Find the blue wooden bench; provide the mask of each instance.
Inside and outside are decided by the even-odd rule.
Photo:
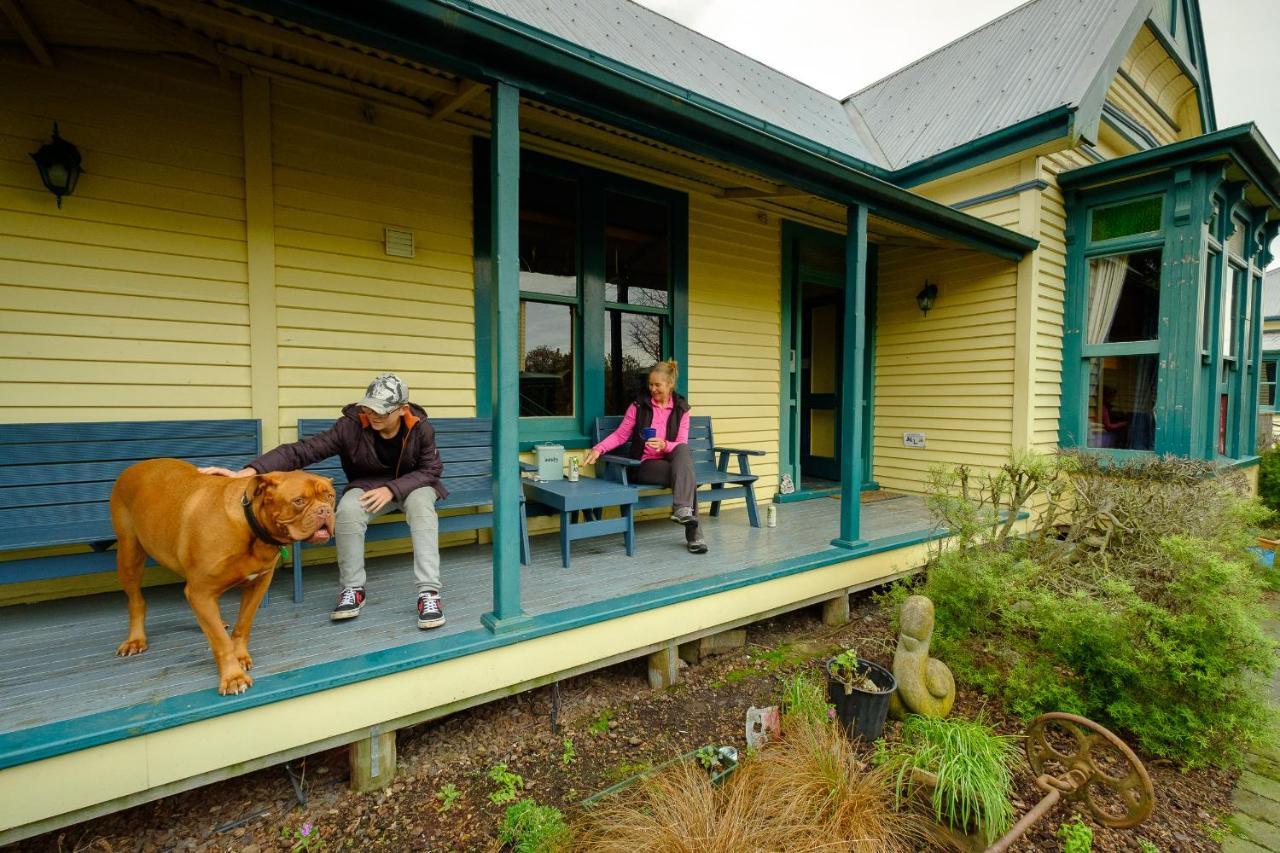
[[[435,434],[435,441],[444,466],[442,481],[450,495],[436,503],[437,511],[492,506],[493,502],[491,422],[489,418],[430,418]],[[439,520],[439,533],[467,531],[492,528],[494,514],[490,511],[441,516]],[[399,515],[397,520],[369,524],[365,542],[409,537],[408,523]],[[341,493],[347,481],[338,458],[334,456],[308,467],[307,471],[331,478],[337,491]],[[333,426],[334,420],[318,419],[299,419],[298,424],[299,440],[321,433]],[[520,494],[521,564],[529,565],[530,557],[525,500]],[[294,602],[302,601],[302,575],[301,546],[293,548]]]
[[[699,487],[708,485],[711,492],[699,494],[699,499],[711,500],[711,517],[718,516],[721,501],[745,497],[749,521],[752,527],[760,527],[753,489],[757,476],[751,473],[748,457],[765,455],[763,451],[715,446],[710,416],[691,416],[689,425],[688,444],[693,458],[696,481]],[[629,485],[628,471],[639,465],[639,461],[619,453],[621,447],[601,457],[604,468],[603,477]],[[647,508],[670,505],[670,490],[648,487],[642,493],[637,508]],[[593,445],[598,443],[618,428],[623,420],[622,416],[604,416],[596,418],[593,428]],[[737,472],[728,471],[730,456],[737,456]]]
[[[246,420],[155,421],[0,425],[0,552],[68,545],[90,545],[93,552],[0,561],[0,583],[33,581],[115,569],[115,553],[108,550],[115,541],[108,503],[113,484],[121,471],[138,461],[160,457],[180,458],[198,466],[217,466],[238,469],[259,454],[260,421]]]

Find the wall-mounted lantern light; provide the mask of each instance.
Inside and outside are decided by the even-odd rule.
[[[925,317],[935,304],[938,292],[938,286],[930,282],[926,279],[924,287],[919,292],[916,296],[916,300],[917,304]]]
[[[60,137],[57,124],[55,121],[51,141],[45,144],[36,152],[30,155],[37,165],[42,183],[57,198],[57,205],[60,209],[62,197],[73,193],[82,171],[81,155],[76,146]]]

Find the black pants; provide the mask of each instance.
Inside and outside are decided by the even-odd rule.
[[[692,542],[698,533],[696,486],[691,452],[686,444],[679,444],[665,459],[653,459],[642,461],[631,478],[634,483],[662,486],[673,490],[673,507],[689,506],[694,510],[695,521],[685,526],[686,539]]]

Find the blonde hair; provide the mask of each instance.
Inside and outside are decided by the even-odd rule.
[[[650,369],[649,374],[658,373],[663,375],[670,383],[674,387],[676,384],[679,373],[678,362],[673,359],[664,360],[656,362]]]

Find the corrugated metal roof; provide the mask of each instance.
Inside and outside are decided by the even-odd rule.
[[[1262,312],[1264,318],[1280,317],[1280,267],[1266,271],[1264,278],[1262,298]]]
[[[1151,0],[1033,0],[845,99],[858,110],[893,168],[898,169],[1063,106],[1078,106],[1099,74],[1107,56],[1141,4],[1151,9]]]
[[[862,161],[879,166],[887,166],[872,142],[861,139],[841,102],[770,67],[629,0],[471,0],[478,5],[691,92]]]

